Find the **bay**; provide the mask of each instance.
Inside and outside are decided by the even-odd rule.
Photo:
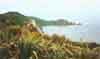
[[[81,42],[80,41],[81,38],[83,41],[90,42],[97,42],[98,43],[99,36],[98,38],[95,38],[96,34],[94,34],[96,30],[92,32],[91,25],[89,24],[83,24],[85,25],[81,25],[77,26],[79,25],[71,26],[47,26],[43,27],[43,31],[48,34],[51,35],[55,34],[59,35],[63,35],[68,38],[69,38],[73,41]],[[94,25],[94,27],[95,27],[95,26]],[[95,35],[92,35],[93,34]],[[97,39],[97,40],[96,41],[96,39]]]

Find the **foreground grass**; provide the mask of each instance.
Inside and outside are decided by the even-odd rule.
[[[11,58],[16,59],[100,59],[100,47],[95,46],[95,48],[91,47],[93,48],[89,47],[90,44],[83,42],[73,42],[68,38],[63,37],[65,36],[59,36],[55,34],[51,36],[47,35],[48,34],[41,33],[37,30],[33,31],[30,31],[30,29],[33,30],[35,30],[30,27],[28,27],[24,25],[20,27],[9,28],[3,31],[2,29],[0,32],[0,59],[13,59]],[[32,26],[32,27],[36,28],[33,26]],[[3,55],[1,54],[4,53]]]

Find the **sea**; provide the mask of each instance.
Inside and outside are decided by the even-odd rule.
[[[93,42],[100,43],[100,32],[99,32],[100,30],[100,26],[97,24],[81,24],[83,25],[79,25],[65,26],[47,26],[43,27],[43,31],[48,34],[51,35],[55,34],[59,35],[63,35],[67,38],[69,38],[73,41],[80,42],[80,41],[89,42]]]

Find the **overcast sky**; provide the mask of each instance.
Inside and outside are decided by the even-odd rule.
[[[47,19],[62,18],[72,18],[76,17],[76,18],[81,16],[85,16],[83,15],[87,16],[92,15],[92,16],[96,15],[99,11],[100,9],[99,7],[100,3],[99,5],[100,0],[0,0],[0,13],[8,11],[18,11],[26,15],[35,16]]]

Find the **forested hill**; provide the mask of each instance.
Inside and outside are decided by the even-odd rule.
[[[0,22],[3,22],[1,23],[0,24],[3,25],[3,24],[10,25],[11,24],[20,25],[24,24],[24,21],[34,20],[36,24],[37,25],[42,28],[44,26],[52,26],[50,25],[55,26],[63,26],[76,25],[80,25],[78,24],[74,24],[76,23],[70,22],[68,21],[63,19],[59,19],[54,21],[55,20],[49,21],[47,21],[43,19],[37,17],[31,16],[33,17],[29,16],[25,16],[18,12],[6,12],[8,13],[0,14]]]
[[[29,17],[30,19],[35,20],[35,23],[36,21],[37,25],[42,26],[64,26],[75,25],[79,25],[81,24],[77,24],[73,22],[69,22],[68,20],[62,19],[52,20],[46,21],[48,20],[41,19],[37,17]]]
[[[3,29],[4,27],[4,29],[10,26],[15,25],[20,25],[20,26],[24,24],[25,21],[29,21],[28,17],[25,16],[17,12],[6,12],[8,13],[0,14],[0,29]]]

